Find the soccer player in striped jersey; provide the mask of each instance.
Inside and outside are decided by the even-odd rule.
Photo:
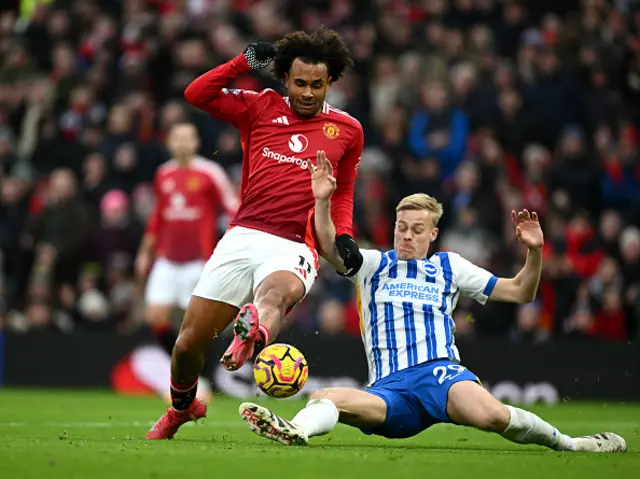
[[[350,278],[357,286],[363,340],[369,364],[369,386],[363,390],[348,388],[332,388],[314,392],[308,404],[289,422],[258,404],[242,403],[239,414],[258,435],[286,444],[306,445],[311,437],[329,433],[338,422],[359,428],[366,433],[392,438],[406,438],[416,435],[436,423],[453,423],[496,433],[516,443],[541,445],[555,450],[602,452],[624,452],[627,448],[625,440],[614,433],[602,433],[591,436],[570,437],[531,412],[502,404],[482,387],[477,376],[460,364],[460,357],[454,341],[453,311],[460,295],[468,296],[483,304],[488,300],[525,303],[535,299],[541,272],[543,236],[537,215],[526,210],[511,214],[517,239],[528,248],[526,264],[514,278],[498,278],[454,253],[439,252],[428,256],[429,245],[437,238],[442,206],[433,198],[422,193],[405,197],[398,205],[393,250],[388,252],[362,250],[363,264]],[[316,203],[314,215],[315,231],[323,255],[341,272],[346,271],[334,246],[335,231],[330,216],[330,197],[336,186],[330,163],[320,151],[312,175],[312,185]]]

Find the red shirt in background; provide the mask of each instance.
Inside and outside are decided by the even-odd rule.
[[[217,242],[217,224],[220,213],[225,213],[231,216],[237,211],[238,199],[233,186],[222,167],[216,163],[196,156],[187,167],[180,167],[175,160],[170,161],[159,168],[154,179],[154,188],[156,196],[156,204],[147,224],[146,233],[156,238],[156,257],[161,257],[176,263],[182,263],[209,258]]]
[[[609,340],[626,341],[627,337],[626,320],[625,314],[623,310],[619,309],[615,311],[607,311],[603,309],[594,314],[594,320],[589,329],[588,334]]]

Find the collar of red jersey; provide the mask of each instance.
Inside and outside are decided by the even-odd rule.
[[[329,112],[329,104],[325,101],[324,103],[323,101],[322,113],[324,114],[328,114]],[[283,97],[286,104],[290,107],[291,107],[289,97]]]

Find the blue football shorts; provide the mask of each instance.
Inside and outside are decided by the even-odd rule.
[[[407,438],[418,434],[432,425],[439,423],[451,423],[446,411],[447,400],[449,388],[456,382],[469,380],[481,384],[477,376],[464,367],[448,359],[441,359],[420,364],[394,373],[380,380],[364,390],[383,399],[388,407],[385,421],[382,425],[370,430],[361,429],[364,433],[378,435],[389,438]]]

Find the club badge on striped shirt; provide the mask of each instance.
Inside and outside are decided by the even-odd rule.
[[[427,260],[425,260],[424,265],[424,269],[427,276],[432,277],[436,277],[440,272],[440,268],[435,264]]]

